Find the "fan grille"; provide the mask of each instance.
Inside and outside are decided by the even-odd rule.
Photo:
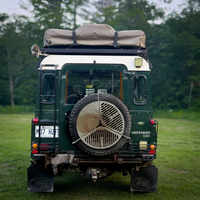
[[[99,127],[94,131],[90,134],[90,135],[85,138],[84,137],[84,142],[88,145],[92,147],[99,148],[107,148],[111,146],[117,142],[120,136],[111,132],[107,130],[103,127]]]
[[[99,103],[95,102],[93,102],[89,104],[85,107],[82,110],[80,114],[80,122],[79,119],[77,125],[78,129],[77,130],[80,138],[86,145],[96,149],[105,149],[110,147],[116,144],[120,139],[122,137],[125,125],[124,118],[121,112],[116,106],[111,103],[103,101],[99,101]],[[87,127],[91,126],[91,128],[94,123],[94,122],[98,124],[99,123],[93,130],[85,132],[81,132],[81,126],[83,127]],[[88,120],[90,119],[95,119],[94,121]],[[90,112],[91,108],[94,112]],[[96,119],[97,115],[100,119]],[[82,129],[83,130],[87,130],[86,128]],[[86,114],[90,113],[90,115]]]
[[[102,124],[107,127],[121,133],[123,130],[124,125],[123,120],[123,118],[121,112],[113,105],[109,103],[102,103],[101,105],[102,119],[101,117],[102,121]]]

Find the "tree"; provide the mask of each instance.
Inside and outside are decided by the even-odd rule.
[[[154,26],[156,33],[157,38],[153,37],[153,41],[159,41],[156,51],[150,51],[155,53],[151,54],[151,56],[155,64],[156,70],[152,70],[152,75],[157,78],[152,80],[153,84],[152,83],[155,99],[154,97],[154,102],[158,105],[163,108],[188,108],[186,107],[200,108],[200,102],[199,104],[200,96],[200,69],[199,64],[200,34],[200,26],[198,22],[200,15],[199,9],[200,7],[199,1],[194,0],[194,1],[189,0],[189,6],[182,11],[181,14],[174,13],[166,22],[157,28]]]
[[[141,29],[145,31],[144,29],[147,29],[147,26],[150,26],[149,21],[153,21],[164,15],[163,11],[159,9],[156,9],[156,5],[154,4],[149,4],[148,1],[144,0],[138,0],[134,1],[130,0],[125,1],[123,0],[113,0],[111,4],[111,5],[104,7],[101,8],[102,15],[100,19],[102,19],[102,21],[96,21],[99,23],[106,23],[110,25],[119,30],[132,30]]]
[[[38,26],[41,29],[58,28],[62,28],[73,29],[77,28],[77,17],[82,14],[78,14],[82,12],[87,12],[85,8],[83,10],[84,6],[88,6],[89,0],[48,0],[50,1],[42,0],[31,0],[31,2],[34,8],[34,12]]]
[[[0,56],[1,64],[0,66],[2,74],[1,77],[4,85],[2,93],[7,96],[9,93],[10,97],[10,105],[13,106],[15,105],[16,94],[15,92],[18,87],[23,83],[23,81],[27,79],[30,80],[32,75],[30,71],[33,66],[32,59],[28,59],[30,57],[30,51],[26,50],[29,49],[31,45],[30,44],[32,41],[31,36],[26,29],[27,22],[25,18],[22,16],[17,18],[14,22],[7,22],[4,26],[3,31],[0,37]],[[1,102],[6,105],[9,101],[5,102],[2,97]],[[24,98],[23,96],[19,98],[19,101],[23,102],[22,99]],[[32,67],[28,68],[29,64]]]
[[[33,12],[35,16],[36,22],[39,29],[46,29],[44,30],[51,28],[61,28],[61,24],[63,23],[63,13],[66,11],[63,5],[61,4],[63,3],[62,0],[47,0],[49,1],[43,0],[31,0],[31,2],[34,8]]]
[[[76,29],[78,27],[77,18],[79,16],[84,16],[88,14],[88,12],[86,8],[84,8],[89,6],[89,0],[64,0],[64,4],[66,7],[67,13],[69,14],[70,28],[72,29]]]

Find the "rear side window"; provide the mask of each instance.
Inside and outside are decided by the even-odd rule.
[[[133,103],[137,105],[143,105],[147,104],[148,100],[147,84],[147,80],[145,76],[141,75],[137,75],[133,77]]]
[[[50,104],[54,103],[55,99],[54,94],[55,96],[55,76],[51,74],[45,74],[42,79],[42,103],[46,104]]]

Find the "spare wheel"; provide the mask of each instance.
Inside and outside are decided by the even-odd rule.
[[[88,153],[94,155],[99,155],[99,156],[112,154],[121,148],[129,138],[130,134],[131,126],[131,119],[130,114],[127,108],[122,101],[114,96],[109,94],[99,93],[95,93],[90,95],[86,96],[77,103],[72,110],[70,115],[69,124],[70,133],[73,139],[73,143],[78,145],[79,148]]]

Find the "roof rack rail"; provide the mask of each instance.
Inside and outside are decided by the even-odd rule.
[[[145,49],[126,49],[122,48],[118,49],[94,48],[94,47],[92,48],[44,48],[40,49],[41,52],[46,54],[63,55],[141,55],[139,56],[143,55],[143,56],[147,55],[147,50]]]

